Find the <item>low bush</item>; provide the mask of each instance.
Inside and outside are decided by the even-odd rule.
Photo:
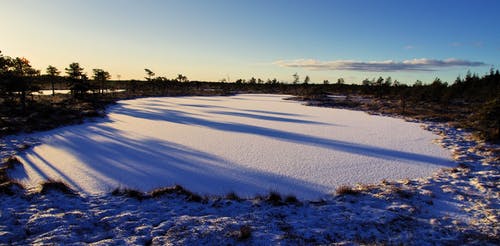
[[[275,206],[278,206],[283,204],[281,195],[277,192],[273,191],[272,190],[266,198],[266,202],[267,202]]]
[[[71,189],[68,185],[61,181],[58,181],[50,179],[46,181],[45,181],[40,184],[41,188],[39,192],[42,194],[46,194],[50,191],[55,191],[63,193],[67,195],[76,195],[76,192]]]
[[[237,239],[241,241],[241,240],[245,240],[251,237],[252,233],[252,231],[251,227],[247,225],[242,225],[239,231],[238,237]]]
[[[12,169],[19,165],[23,165],[22,164],[17,157],[13,156],[9,156],[11,157],[4,158],[2,161],[2,163],[6,169]]]
[[[350,186],[344,185],[340,185],[336,190],[336,194],[341,196],[344,195],[356,195],[360,193],[360,191],[354,189]]]
[[[0,194],[3,194],[13,196],[13,195],[22,193],[25,189],[22,184],[19,183],[15,181],[6,181],[8,182],[1,183],[0,186]]]
[[[242,199],[234,192],[228,192],[230,193],[226,194],[225,198],[229,200],[236,201],[241,201]]]
[[[157,198],[165,195],[169,195],[173,194],[177,195],[181,195],[185,196],[187,201],[198,202],[202,202],[207,199],[205,199],[199,195],[190,191],[186,189],[180,185],[176,185],[172,187],[167,187],[159,188],[154,190],[149,193],[152,198]]]
[[[284,202],[288,204],[299,204],[300,202],[297,198],[297,197],[293,195],[289,195],[285,197]]]
[[[134,189],[126,188],[117,188],[111,192],[112,195],[117,196],[123,196],[136,199],[138,200],[142,200],[148,197],[142,192]]]

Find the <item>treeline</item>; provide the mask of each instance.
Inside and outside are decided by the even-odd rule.
[[[217,95],[230,95],[238,93],[271,93],[296,95],[306,100],[316,100],[330,106],[358,105],[358,102],[333,102],[327,95],[363,96],[371,98],[379,104],[368,105],[369,109],[411,116],[421,116],[426,119],[458,122],[459,126],[477,129],[486,140],[500,141],[500,71],[492,69],[486,74],[481,76],[468,72],[464,78],[459,77],[450,84],[438,78],[428,85],[418,81],[410,85],[394,80],[390,77],[366,79],[359,84],[346,84],[341,77],[335,83],[325,80],[320,84],[311,83],[310,77],[306,76],[302,81],[297,73],[292,75],[292,81],[288,83],[275,79],[263,79],[253,77],[249,79],[238,79],[232,82],[225,78],[215,82],[190,81],[185,75],[179,74],[176,78],[170,79],[156,75],[152,70],[146,68],[144,80],[111,80],[110,72],[97,68],[93,69],[90,77],[76,61],[64,69],[64,74],[55,66],[48,66],[43,74],[31,66],[29,60],[24,58],[4,56],[0,51],[0,103],[2,107],[0,111],[0,134],[3,126],[7,125],[11,128],[20,122],[12,122],[12,118],[38,114],[43,110],[46,114],[79,115],[78,119],[87,115],[97,115],[96,111],[117,100],[122,99],[150,96]],[[52,96],[33,96],[33,92],[41,90],[52,90]],[[71,91],[69,95],[56,95],[56,89]],[[17,130],[11,129],[8,134]],[[38,128],[51,128],[49,126]]]

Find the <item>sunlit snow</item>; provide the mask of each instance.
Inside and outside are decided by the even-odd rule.
[[[332,193],[338,185],[377,182],[383,179],[417,178],[429,175],[437,169],[453,165],[450,152],[431,142],[438,136],[420,128],[419,123],[410,123],[400,119],[370,115],[365,112],[305,106],[296,101],[284,100],[282,95],[239,95],[230,97],[195,97],[149,98],[120,101],[109,109],[107,118],[83,124],[30,135],[40,139],[40,144],[20,155],[24,168],[17,170],[11,175],[32,188],[45,179],[50,178],[63,181],[83,193],[94,194],[109,192],[117,187],[127,187],[147,191],[160,187],[179,184],[196,193],[224,195],[232,190],[241,196],[250,196],[276,191],[285,194],[293,194],[300,198],[313,199]]]

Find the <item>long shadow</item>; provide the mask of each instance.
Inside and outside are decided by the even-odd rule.
[[[42,163],[62,177],[62,179],[66,181],[72,186],[81,191],[81,187],[65,173],[57,168],[52,164],[49,162],[44,158],[37,153],[35,152],[30,152],[30,153],[34,158],[39,159]],[[36,165],[35,163],[31,162],[28,158],[24,158],[25,161],[28,162],[30,166],[35,167]],[[47,175],[45,174],[41,176],[45,178],[46,179],[47,179]],[[39,173],[40,174],[41,174],[42,170],[37,168]]]
[[[26,158],[25,159],[23,154],[19,157],[22,158],[25,162],[25,164],[29,166],[31,168],[39,175],[44,179],[49,179],[49,177],[36,165],[33,162]],[[28,178],[28,173],[27,175],[26,170],[23,166],[23,170],[19,170],[17,167],[13,172],[9,173],[9,176],[14,179],[24,179]]]
[[[284,116],[304,116],[300,114],[289,113],[277,112],[273,111],[259,110],[250,110],[246,109],[248,110],[242,110],[244,111],[253,113],[257,113],[270,114]]]
[[[120,107],[116,109],[115,113],[124,114],[129,116],[151,120],[168,121],[174,123],[200,126],[223,131],[235,132],[256,135],[278,139],[284,141],[298,143],[346,152],[348,153],[392,160],[412,161],[427,164],[446,166],[452,166],[453,162],[448,159],[421,154],[395,150],[337,140],[328,139],[268,128],[238,123],[231,123],[211,121],[206,119],[190,116],[178,110],[165,110],[161,113],[154,113]]]
[[[233,116],[250,118],[255,119],[271,121],[285,122],[290,123],[308,124],[325,125],[330,125],[341,126],[339,125],[315,121],[303,120],[290,118],[271,116],[262,115],[238,112],[218,111],[209,111],[206,113],[208,113]]]
[[[81,160],[89,175],[107,185],[110,189],[120,186],[135,188],[145,191],[164,186],[180,184],[196,192],[211,194],[225,194],[231,191],[235,191],[246,196],[252,196],[258,193],[265,193],[271,190],[279,190],[285,194],[292,193],[305,198],[317,198],[327,194],[328,188],[317,184],[239,166],[238,164],[229,162],[214,155],[196,150],[189,147],[158,139],[135,139],[127,137],[126,133],[101,125],[79,128],[67,129],[49,143],[54,147],[62,149]],[[79,175],[62,174],[69,184],[83,193],[87,192],[78,179]],[[54,169],[63,164],[53,162],[50,166]],[[50,161],[40,155],[40,160],[45,164]]]

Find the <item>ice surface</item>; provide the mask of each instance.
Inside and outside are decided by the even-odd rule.
[[[85,194],[98,194],[108,192],[117,187],[127,187],[147,191],[160,187],[179,184],[196,193],[223,195],[233,190],[241,196],[251,196],[276,191],[285,194],[293,194],[302,199],[315,199],[333,192],[336,187],[343,184],[374,183],[384,179],[414,178],[427,176],[437,169],[454,165],[451,158],[451,153],[432,142],[437,136],[420,128],[419,124],[406,122],[400,119],[369,115],[363,112],[337,109],[304,106],[297,102],[283,99],[284,95],[239,95],[230,97],[197,97],[147,98],[120,101],[109,109],[108,117],[92,122],[29,135],[42,143],[19,155],[24,167],[15,171],[11,175],[32,188],[45,179],[51,178],[63,181]]]

